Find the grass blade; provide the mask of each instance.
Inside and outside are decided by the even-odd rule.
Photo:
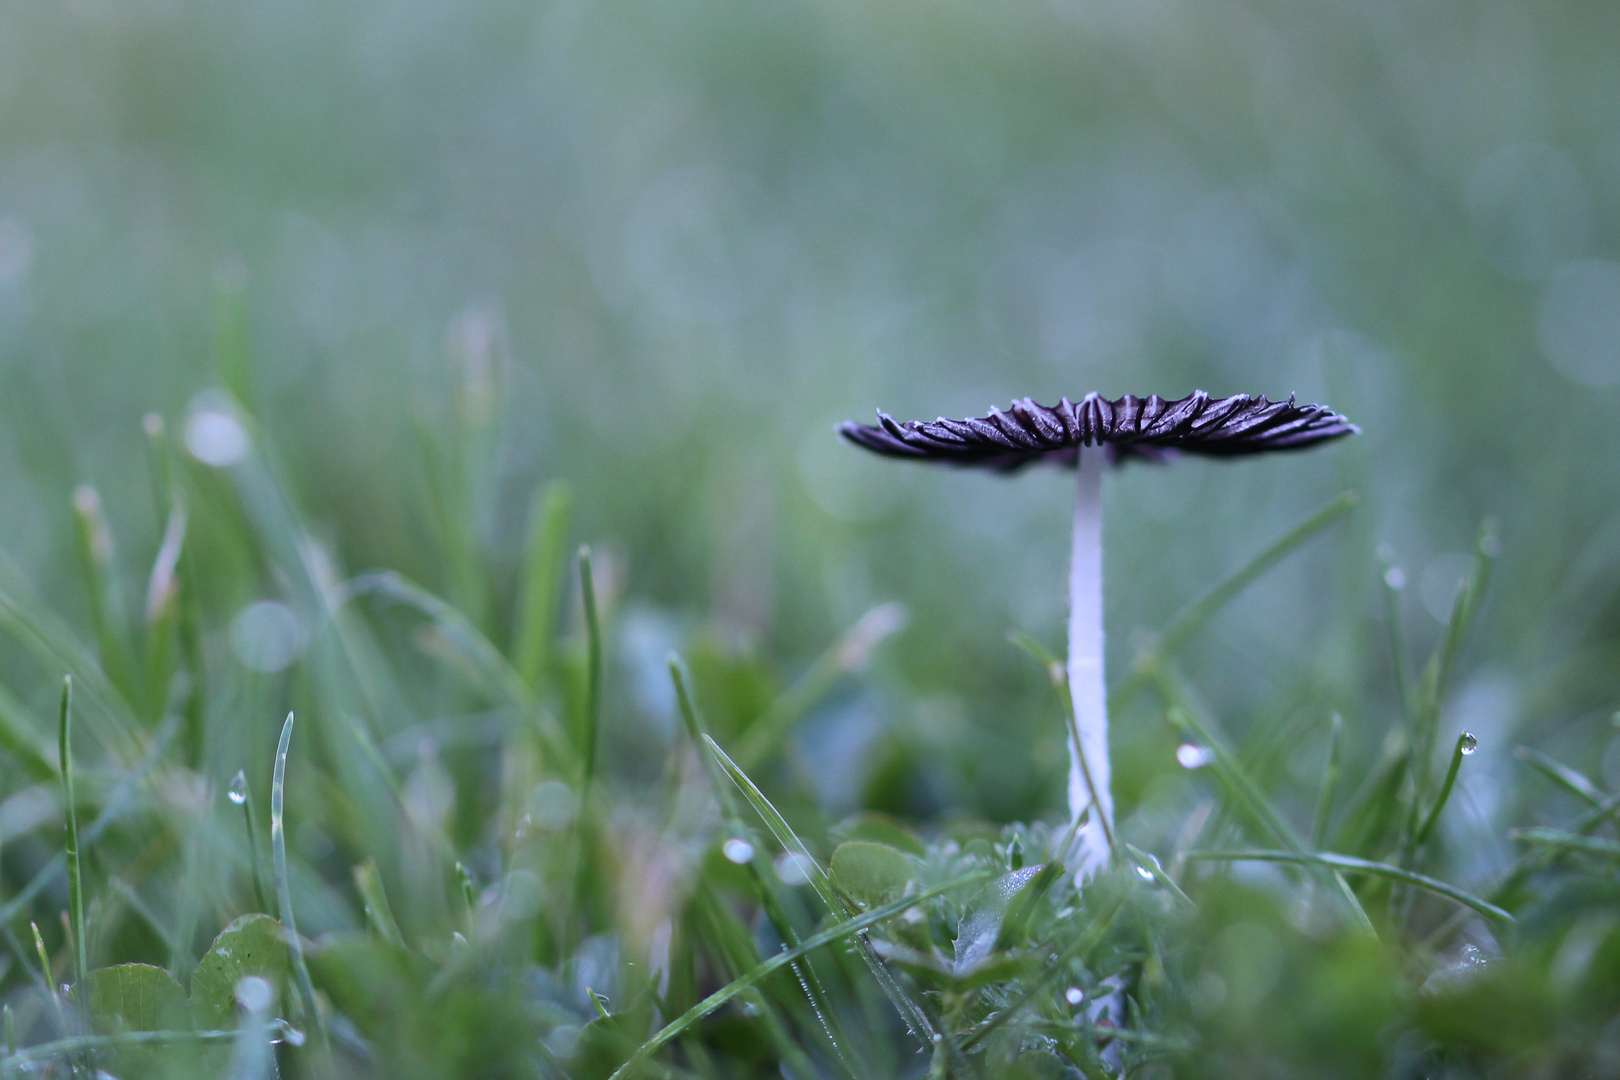
[[[1293,852],[1302,852],[1304,848],[1297,836],[1277,812],[1225,742],[1196,718],[1169,673],[1159,668],[1157,677],[1169,703],[1165,718],[1175,727],[1189,732],[1214,754],[1213,766],[1226,787],[1274,840]],[[1341,876],[1333,875],[1337,895],[1346,914],[1357,924],[1370,933],[1374,932],[1371,922],[1359,900]]]
[[[1435,749],[1441,708],[1448,688],[1453,667],[1487,581],[1495,547],[1494,527],[1488,521],[1482,528],[1473,563],[1468,574],[1461,582],[1454,600],[1442,643],[1425,667],[1423,682],[1419,690],[1419,705],[1413,738],[1413,753],[1410,764],[1414,786],[1414,795],[1408,817],[1407,836],[1415,838],[1419,808],[1431,789],[1430,765]],[[1409,841],[1402,853],[1409,858],[1413,847]]]
[[[269,906],[263,883],[262,859],[258,843],[257,817],[253,795],[244,770],[239,770],[231,781],[228,793],[229,800],[243,808],[249,853],[251,875],[259,911],[269,914]]]
[[[1465,731],[1459,735],[1442,786],[1433,806],[1414,838],[1414,847],[1419,848],[1426,842],[1451,794],[1457,778],[1463,758],[1472,753],[1476,743],[1475,737],[1470,733]]]
[[[73,951],[75,987],[84,987],[88,965],[78,823],[71,750],[72,704],[72,676],[64,676],[60,710],[59,739],[59,757],[64,799],[64,816],[66,820],[66,837],[65,852]]]
[[[179,615],[179,566],[187,531],[187,515],[184,500],[176,494],[160,547],[149,576],[145,608],[144,698],[148,717],[155,720],[167,708],[174,671],[175,648]]]
[[[1546,848],[1578,852],[1620,859],[1620,842],[1608,838],[1585,836],[1557,829],[1541,827],[1512,830],[1509,835],[1511,839]]]
[[[1319,788],[1318,801],[1313,820],[1312,837],[1312,848],[1320,849],[1324,845],[1341,768],[1342,732],[1343,727],[1341,715],[1334,713],[1331,719],[1329,736],[1328,751]]]
[[[1163,868],[1157,857],[1126,842],[1123,846],[1126,851],[1140,868],[1152,876],[1155,882],[1165,888],[1189,909],[1196,909],[1196,905],[1174,880]]]
[[[516,614],[511,658],[520,678],[534,691],[538,691],[551,670],[561,586],[564,551],[572,509],[572,490],[566,483],[554,482],[535,494],[532,502],[524,551],[523,574]]]
[[[805,939],[795,947],[781,951],[707,997],[648,1039],[611,1075],[610,1080],[624,1080],[655,1052],[705,1016],[713,1012],[772,973],[792,964],[815,950],[859,934],[874,925],[950,890],[987,880],[988,872],[962,876],[938,884],[917,894],[899,899],[843,921]]]
[[[1065,949],[1060,952],[1037,978],[1030,980],[1020,996],[988,1018],[963,1039],[962,1046],[965,1051],[983,1040],[1004,1024],[1072,962],[1090,953],[1102,940],[1125,903],[1122,895],[1113,901],[1106,915],[1097,919]]]
[[[353,880],[363,903],[367,922],[378,935],[389,944],[399,948],[405,948],[405,941],[391,910],[375,859],[370,858],[352,868]]]
[[[96,488],[84,483],[73,491],[75,534],[82,572],[89,597],[93,629],[103,668],[109,680],[131,704],[137,701],[134,669],[122,594],[115,565],[112,533]]]
[[[1151,681],[1151,666],[1173,653],[1223,607],[1300,545],[1353,509],[1360,499],[1355,491],[1345,491],[1308,516],[1242,566],[1189,603],[1168,622],[1160,632],[1156,642],[1137,662],[1109,697],[1111,708],[1121,708]]]
[[[594,583],[591,550],[583,545],[578,552],[578,567],[586,635],[586,666],[584,692],[577,732],[577,746],[581,759],[582,791],[589,786],[594,772],[602,672],[602,656],[601,635]]]
[[[1247,851],[1213,851],[1191,852],[1186,855],[1187,860],[1210,861],[1254,861],[1319,866],[1342,872],[1374,876],[1423,889],[1445,897],[1495,920],[1511,924],[1516,920],[1509,912],[1489,902],[1439,880],[1393,865],[1340,854],[1266,850]]]
[[[110,796],[105,799],[99,813],[81,838],[83,845],[93,844],[108,827],[122,819],[130,797],[136,786],[146,780],[163,755],[175,731],[175,725],[171,723],[160,730],[144,758],[131,770],[122,775]],[[54,883],[58,875],[64,872],[66,864],[65,854],[58,852],[29,881],[26,885],[0,907],[0,928],[5,928],[29,905],[40,892]]]
[[[1602,806],[1606,795],[1581,773],[1530,747],[1520,746],[1514,751],[1517,758],[1555,784],[1592,806]]]
[[[838,895],[826,873],[786,821],[746,774],[724,752],[710,736],[702,735],[703,742],[721,768],[742,792],[784,849],[797,855],[809,869],[810,882],[830,912],[847,917],[851,913]],[[867,965],[910,1029],[926,1046],[933,1047],[937,1033],[923,1009],[899,984],[863,938],[858,939],[861,953]],[[941,1035],[945,1042],[959,1052],[949,1035]]]
[[[745,836],[731,788],[718,773],[713,756],[704,752],[704,728],[689,689],[688,676],[679,657],[672,652],[667,661],[683,725],[710,779],[711,786],[720,802],[726,828],[732,836]],[[863,1075],[851,1063],[849,1042],[820,977],[812,966],[795,963],[792,970],[833,1052],[851,1077]],[[797,946],[802,941],[773,894],[760,869],[761,853],[756,845],[754,856],[746,864],[763,909],[781,940],[790,946]]]
[[[271,845],[278,904],[278,914],[284,930],[297,984],[298,1006],[303,1016],[315,1019],[324,1043],[326,1039],[324,1020],[319,1011],[296,923],[292,901],[290,875],[287,861],[284,818],[286,764],[294,722],[294,714],[289,712],[280,735],[274,763],[271,793]]]

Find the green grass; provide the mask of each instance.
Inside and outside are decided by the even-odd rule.
[[[611,736],[623,701],[607,658],[624,598],[600,592],[590,551],[566,559],[570,494],[555,485],[536,493],[525,554],[512,581],[473,551],[447,580],[491,583],[487,599],[468,611],[385,569],[346,577],[296,510],[269,433],[240,411],[252,451],[220,470],[159,447],[164,507],[186,506],[180,550],[165,550],[175,585],[139,618],[98,599],[91,646],[13,573],[0,593],[0,620],[11,641],[61,682],[58,786],[39,775],[47,736],[23,685],[9,690],[1,799],[48,799],[56,807],[6,852],[3,980],[8,1042],[0,1075],[91,1075],[267,1077],[271,1072],[302,1077],[1035,1077],[1573,1075],[1611,1063],[1610,1022],[1620,1004],[1614,795],[1571,766],[1527,750],[1518,783],[1555,782],[1586,810],[1514,832],[1523,854],[1492,880],[1451,881],[1442,841],[1472,739],[1436,760],[1439,719],[1493,560],[1489,533],[1381,760],[1353,765],[1339,720],[1300,735],[1283,716],[1228,736],[1179,671],[1177,650],[1246,586],[1353,507],[1340,497],[1191,603],[1140,654],[1114,699],[1206,752],[1174,781],[1197,797],[1121,815],[1117,866],[1079,888],[1054,857],[1068,840],[1046,823],[908,822],[870,812],[829,822],[795,775],[793,732],[899,623],[892,611],[837,643],[800,678],[715,728],[704,706],[749,700],[751,669],[709,658],[694,674],[676,654],[667,666],[681,726],[642,753]],[[286,603],[302,629],[282,671],[254,671],[237,614],[249,597]],[[120,591],[113,562],[86,558],[83,582],[92,595]],[[247,974],[272,982],[274,1015],[239,1007]],[[268,787],[268,837],[253,808]],[[1291,773],[1276,762],[1326,760]]]

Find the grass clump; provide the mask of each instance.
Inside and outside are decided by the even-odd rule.
[[[663,736],[630,726],[611,648],[623,599],[602,557],[569,558],[571,494],[555,484],[535,494],[524,554],[507,576],[475,545],[467,492],[438,491],[450,600],[389,570],[351,574],[298,511],[269,436],[237,399],[204,405],[234,452],[186,456],[154,436],[157,511],[168,524],[141,617],[129,614],[98,499],[78,494],[93,646],[10,567],[0,574],[0,625],[40,682],[0,693],[0,798],[17,821],[2,863],[6,1041],[0,1075],[393,1077],[1135,1077],[1608,1075],[1620,1068],[1615,796],[1569,765],[1526,751],[1526,778],[1551,779],[1584,809],[1515,834],[1519,854],[1483,879],[1457,880],[1444,826],[1475,740],[1442,729],[1442,708],[1497,547],[1487,530],[1434,656],[1409,677],[1398,620],[1390,619],[1401,711],[1377,760],[1353,759],[1342,720],[1259,722],[1230,737],[1181,675],[1176,653],[1232,596],[1353,507],[1342,496],[1188,606],[1140,655],[1112,696],[1114,710],[1166,728],[1181,744],[1177,799],[1146,800],[1119,818],[1112,865],[1080,886],[1064,864],[1075,827],[945,820],[909,823],[871,812],[829,822],[794,770],[792,730],[905,620],[895,607],[877,608],[786,687],[698,641],[666,669],[676,725]],[[432,483],[459,485],[489,439],[478,429],[449,449],[425,436]],[[29,702],[65,674],[56,755]],[[1061,667],[1035,641],[1020,641],[1054,676],[1062,709]],[[1317,754],[1325,764],[1308,780],[1280,766]]]

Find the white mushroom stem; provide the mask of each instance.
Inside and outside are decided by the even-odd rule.
[[[1079,827],[1073,865],[1077,880],[1083,880],[1108,864],[1113,854],[1113,808],[1110,785],[1105,682],[1102,578],[1102,477],[1107,461],[1101,448],[1080,451],[1077,469],[1077,492],[1073,521],[1067,675],[1074,722],[1069,738],[1071,762],[1068,789],[1071,824],[1091,810],[1084,824]]]

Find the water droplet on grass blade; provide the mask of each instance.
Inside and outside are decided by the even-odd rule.
[[[739,838],[730,838],[722,844],[722,853],[727,860],[735,864],[744,865],[752,860],[754,852],[753,845],[746,840]]]
[[[1475,752],[1478,746],[1477,738],[1471,732],[1463,732],[1460,742],[1460,752],[1464,755],[1470,755]]]
[[[247,795],[247,786],[244,772],[239,769],[230,782],[228,789],[228,797],[233,804],[240,805],[246,802]]]
[[[1384,574],[1384,581],[1389,588],[1396,591],[1402,590],[1406,583],[1406,577],[1404,572],[1399,566],[1390,566]]]
[[[1138,866],[1135,868],[1138,876],[1145,881],[1151,881],[1155,880],[1153,873],[1145,867]]]
[[[1215,758],[1214,752],[1207,748],[1188,743],[1179,745],[1175,753],[1178,763],[1187,769],[1192,770],[1202,768],[1212,763]]]
[[[1064,997],[1067,1003],[1071,1006],[1077,1006],[1081,1004],[1084,999],[1084,993],[1079,987],[1070,987],[1065,992]]]

